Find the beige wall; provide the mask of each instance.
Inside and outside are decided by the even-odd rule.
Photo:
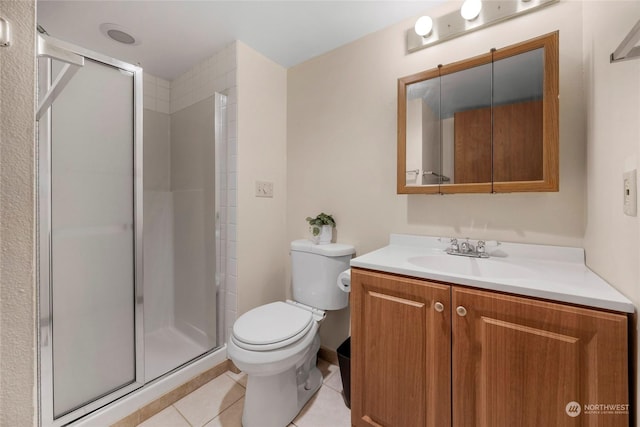
[[[391,232],[465,237],[552,244],[581,246],[585,224],[585,143],[582,74],[582,3],[564,1],[538,12],[487,28],[409,55],[405,55],[405,30],[413,26],[414,18],[395,25],[289,69],[288,80],[288,129],[287,166],[288,176],[287,231],[289,240],[304,236],[307,228],[304,217],[322,211],[333,214],[337,222],[337,241],[354,244],[359,255],[385,245]],[[480,195],[396,195],[396,116],[397,78],[473,56],[560,29],[560,193]],[[334,348],[344,337],[345,326],[334,333],[322,327],[323,344]]]
[[[13,44],[9,47],[0,47],[0,312],[0,426],[28,426],[37,424],[36,401],[36,342],[35,261],[34,257],[35,233],[34,197],[35,187],[34,170],[35,48],[35,3],[31,1],[0,1],[0,16],[11,22],[13,33]]]
[[[636,60],[610,64],[609,57],[640,17],[640,3],[636,1],[608,1],[604,2],[586,2],[584,8],[584,61],[587,113],[587,223],[584,243],[589,267],[631,299],[637,307],[640,303],[639,268],[638,257],[640,240],[638,218],[623,215],[622,203],[622,173],[639,167],[640,133],[640,60]]]
[[[581,245],[585,226],[584,199],[585,157],[582,82],[580,78],[582,63],[580,47],[582,43],[581,2],[562,2],[530,15],[524,16],[409,55],[405,54],[405,30],[413,26],[413,18],[289,69],[288,83],[288,234],[290,239],[304,235],[306,228],[305,217],[317,211],[331,212],[336,217],[338,240],[355,244],[359,254],[385,245],[390,232],[469,237],[566,245]],[[396,194],[396,82],[398,77],[487,52],[493,47],[499,48],[560,29],[560,33],[561,135],[561,186],[560,193],[432,196]]]
[[[286,268],[289,262],[286,226],[286,207],[287,191],[286,172],[287,166],[286,137],[286,114],[287,70],[238,41],[237,47],[237,63],[238,107],[237,128],[238,146],[237,169],[237,268],[238,316],[252,308],[271,301],[282,300],[285,296]],[[255,198],[255,181],[267,181],[274,183],[274,198]]]

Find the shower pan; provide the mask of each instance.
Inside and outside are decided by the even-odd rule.
[[[189,379],[199,369],[205,369],[226,359],[218,332],[222,301],[218,298],[220,257],[219,218],[216,186],[217,148],[224,139],[224,96],[217,94],[201,103],[164,117],[142,109],[142,68],[49,37],[39,36],[38,51],[39,108],[36,115],[38,122],[38,296],[40,315],[39,352],[39,409],[41,426],[60,426],[81,423],[106,412],[117,402],[122,413],[128,399],[133,402],[131,412],[148,400]],[[143,113],[151,124],[165,121],[172,131],[168,142],[147,138],[143,149]],[[161,144],[168,151],[166,164],[153,163]],[[148,171],[167,176],[160,186]],[[149,128],[152,136],[161,134]]]

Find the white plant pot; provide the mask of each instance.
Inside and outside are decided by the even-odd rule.
[[[312,236],[314,243],[319,244],[327,244],[331,243],[333,231],[333,226],[329,225],[315,226],[316,225],[309,227],[311,228]],[[316,231],[318,232],[313,232]]]

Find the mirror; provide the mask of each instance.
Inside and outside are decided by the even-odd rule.
[[[470,59],[398,79],[398,193],[467,193],[529,191],[558,191],[558,32]]]

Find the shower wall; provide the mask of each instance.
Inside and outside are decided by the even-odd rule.
[[[145,109],[144,129],[145,133],[144,169],[145,233],[145,331],[149,333],[165,327],[174,327],[202,346],[209,348],[215,345],[216,325],[216,307],[215,198],[215,130],[214,125],[215,109],[213,96],[172,114]]]
[[[170,123],[171,147],[171,188],[173,196],[174,269],[175,327],[199,344],[208,348],[215,346],[216,326],[216,284],[215,223],[216,219],[215,194],[215,131],[214,122],[215,112],[213,96],[172,114]]]
[[[216,235],[215,171],[216,167],[215,144],[215,112],[214,97],[209,98],[172,114],[146,108],[144,121],[145,141],[144,161],[145,283],[145,375],[147,382],[216,347],[217,342]],[[164,81],[155,78],[156,92]],[[155,80],[149,76],[151,83]]]
[[[173,196],[171,192],[170,153],[170,114],[144,108],[144,252],[145,256],[144,269],[145,283],[154,284],[144,288],[145,305],[151,309],[145,309],[145,331],[154,331],[174,324],[173,261]]]
[[[235,259],[230,259],[227,254],[235,258],[235,113],[235,75],[236,69],[234,43],[170,82],[150,74],[144,73],[145,252],[145,377],[148,381],[223,343],[226,337],[225,321],[231,326],[235,318],[236,307],[235,288]],[[222,91],[226,96],[214,95]]]
[[[225,128],[219,125],[218,129],[225,129],[225,135],[218,139],[223,142],[218,148],[219,161],[216,172],[216,180],[219,190],[220,240],[220,244],[217,270],[218,276],[216,281],[219,285],[218,301],[219,313],[218,320],[225,320],[218,324],[218,335],[220,342],[226,342],[237,313],[237,268],[236,247],[237,231],[236,214],[237,198],[236,194],[237,182],[236,172],[237,148],[237,43],[234,42],[194,66],[171,82],[169,111],[174,114],[205,100],[217,92],[226,94],[226,103],[222,107],[224,113],[220,118],[226,124]],[[151,105],[154,100],[145,98],[145,105]],[[159,97],[156,101],[156,108],[162,107]]]

